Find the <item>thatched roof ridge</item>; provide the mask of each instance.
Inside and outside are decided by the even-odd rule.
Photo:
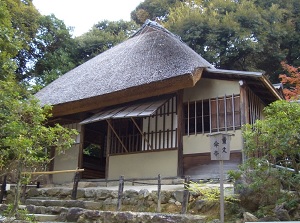
[[[174,35],[162,27],[148,21],[133,37],[106,51],[68,72],[38,92],[36,96],[40,101],[42,105],[48,104],[55,105],[81,100],[101,95],[109,94],[123,90],[153,83],[183,75],[192,75],[197,68],[204,68],[206,67],[213,68],[213,66],[190,48]]]

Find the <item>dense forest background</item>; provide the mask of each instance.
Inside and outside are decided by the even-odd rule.
[[[1,51],[0,62],[2,79],[6,77],[5,73],[10,69],[14,71],[17,81],[29,87],[33,92],[48,84],[66,72],[130,37],[147,19],[156,20],[172,32],[180,36],[185,43],[207,60],[218,68],[225,69],[256,71],[264,71],[273,83],[279,83],[279,74],[285,73],[281,64],[284,60],[286,64],[296,67],[300,66],[300,0],[232,0],[228,1],[220,0],[146,0],[139,4],[131,14],[132,21],[100,21],[96,24],[86,33],[77,37],[72,37],[72,29],[66,26],[63,21],[53,15],[44,16],[40,14],[30,0],[0,0],[0,47]]]

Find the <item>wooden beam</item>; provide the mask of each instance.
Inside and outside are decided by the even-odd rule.
[[[176,92],[177,90],[186,88],[193,87],[196,82],[200,79],[200,73],[203,71],[199,69],[192,73],[186,74],[171,78],[161,81],[143,85],[134,87],[127,89],[103,95],[93,97],[76,101],[74,101],[56,105],[54,105],[52,110],[53,118],[66,115],[89,111],[118,104],[120,104],[144,98],[165,94]]]
[[[128,150],[127,149],[118,135],[114,129],[111,123],[107,120],[106,120],[109,126],[119,141],[122,146],[122,147],[128,154]]]
[[[83,169],[77,169],[73,170],[65,170],[53,171],[49,171],[33,172],[22,172],[22,174],[27,175],[38,175],[49,174],[53,174],[68,173],[78,172],[82,172],[85,170]]]
[[[151,144],[150,144],[148,140],[145,136],[143,132],[142,132],[140,128],[132,116],[131,119],[138,130],[142,136],[142,137],[147,143],[150,149],[152,150]]]

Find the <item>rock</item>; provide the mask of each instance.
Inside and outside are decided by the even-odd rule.
[[[77,190],[76,198],[78,199],[85,198],[85,190],[80,188]]]
[[[290,221],[291,219],[287,210],[283,209],[279,209],[275,211],[275,214],[277,218],[281,221]]]
[[[86,201],[84,203],[84,208],[86,209],[95,210],[99,210],[101,209],[103,205],[102,206],[102,202]]]
[[[46,196],[53,197],[55,197],[60,194],[60,189],[58,188],[52,188],[48,189],[46,193],[47,193]]]
[[[77,222],[77,221],[79,217],[79,216],[83,214],[83,209],[81,208],[70,208],[67,213],[66,218],[67,221],[72,222]]]
[[[168,191],[162,191],[161,194],[161,204],[165,204],[169,202],[167,201],[169,201],[171,197],[171,193]]]
[[[40,195],[40,193],[38,189],[36,188],[32,188],[28,190],[27,195],[29,197],[35,197]]]
[[[260,218],[259,221],[262,222],[273,222],[280,221],[277,217],[271,216],[265,216],[267,217]]]
[[[241,206],[247,210],[252,212],[257,211],[260,206],[264,206],[273,205],[275,204],[280,194],[280,187],[281,185],[279,179],[273,178],[275,177],[266,176],[266,180],[265,180],[263,185],[257,189],[252,189],[249,185],[248,181],[249,182],[253,181],[254,180],[249,178],[247,179],[243,178],[236,181],[235,184],[234,189],[235,187],[235,193],[238,193],[239,195],[240,202]],[[260,173],[263,174],[267,175],[267,173]]]
[[[87,188],[89,189],[85,189],[84,192],[84,197],[87,198],[91,198],[95,199],[96,197],[96,193],[95,189],[93,189]]]
[[[175,204],[177,206],[181,206],[181,203],[178,201],[176,201]]]
[[[150,192],[146,189],[143,189],[139,191],[138,195],[139,199],[146,198],[149,196]]]
[[[248,212],[244,212],[243,215],[244,221],[247,222],[257,222],[258,220],[258,218],[252,214]]]
[[[118,199],[113,198],[115,199],[112,198],[108,198],[102,203],[105,205],[117,205],[118,201]]]
[[[95,196],[96,194],[96,199],[99,200],[105,200],[110,197],[111,197],[111,191],[107,190],[97,190]]]
[[[135,190],[126,190],[124,193],[124,195],[125,197],[136,198],[138,197],[138,192]]]
[[[198,212],[204,213],[208,211],[215,210],[219,210],[219,201],[200,200],[197,200],[194,204],[194,209]]]
[[[167,202],[171,204],[175,204],[176,200],[172,198]]]
[[[183,201],[184,191],[182,190],[180,191],[175,191],[173,194],[174,198],[178,201],[182,203]]]

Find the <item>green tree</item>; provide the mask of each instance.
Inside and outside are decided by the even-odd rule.
[[[286,59],[288,63],[294,65],[300,61],[298,49],[300,48],[299,40],[299,1],[295,0],[290,1],[264,1],[246,0],[234,1],[212,0],[197,0],[195,1],[185,1],[177,4],[171,8],[169,13],[168,18],[164,24],[168,29],[182,37],[183,41],[209,61],[219,68],[225,69],[248,70],[263,70],[269,75],[274,82],[278,82],[278,75],[282,69],[279,62]]]
[[[0,81],[0,123],[1,127],[0,136],[0,166],[1,174],[6,174],[16,170],[16,183],[17,183],[14,202],[10,215],[13,216],[17,211],[19,206],[21,181],[22,179],[21,173],[26,169],[45,165],[49,160],[49,156],[48,152],[51,147],[55,147],[59,151],[70,148],[74,140],[75,131],[66,129],[59,125],[51,126],[47,126],[47,120],[50,116],[51,106],[40,107],[38,101],[28,94],[28,92],[18,84],[12,76],[3,81]]]
[[[20,41],[16,38],[15,37],[16,33],[12,26],[10,13],[9,12],[7,8],[6,2],[4,0],[0,0],[0,53],[0,80],[5,80],[8,74],[11,70],[16,68],[16,66],[12,60],[10,59],[16,56],[21,45]]]
[[[15,62],[16,60],[17,66],[17,76],[18,80],[22,80],[26,78],[25,75],[28,65],[28,61],[34,61],[34,48],[32,42],[36,35],[38,26],[38,21],[40,14],[34,6],[31,0],[23,0],[25,1],[17,0],[3,0],[6,4],[9,15],[16,37],[22,46],[18,49],[18,53],[14,57]]]
[[[284,100],[280,100],[272,103],[264,109],[265,119],[263,120],[258,120],[252,125],[246,125],[243,132],[243,136],[245,140],[245,144],[244,151],[247,158],[246,162],[242,165],[243,174],[253,179],[252,184],[260,187],[266,183],[268,178],[280,180],[282,184],[288,188],[293,188],[297,193],[298,199],[300,196],[300,188],[299,184],[300,176],[300,152],[299,154],[300,138],[299,132],[300,126],[300,105],[295,102],[289,102]],[[275,171],[274,167],[279,169]]]
[[[179,2],[179,0],[146,0],[142,2],[135,8],[135,10],[131,12],[131,17],[136,23],[141,25],[148,19],[149,19],[153,20],[158,19],[162,21],[166,19],[169,13],[169,9],[173,6],[174,6],[176,2]]]
[[[20,54],[20,49],[25,48],[27,51],[26,43],[30,43],[32,36],[25,32],[36,32],[36,29],[31,30],[27,23],[31,18],[27,20],[23,20],[27,15],[22,16],[23,11],[23,7],[31,6],[31,1],[16,1],[0,0],[0,60],[0,127],[0,174],[7,174],[15,171],[17,184],[14,202],[11,210],[10,215],[14,215],[18,209],[20,197],[21,172],[25,169],[37,167],[45,165],[49,162],[48,149],[54,147],[60,150],[69,148],[72,144],[75,131],[68,130],[59,125],[51,126],[47,126],[47,120],[50,116],[51,107],[47,106],[42,108],[34,97],[16,80],[16,69],[18,60],[12,60]],[[28,16],[32,15],[29,7]]]
[[[39,25],[37,31],[37,35],[32,40],[32,45],[34,50],[34,54],[35,62],[31,69],[26,71],[26,76],[29,80],[33,80],[36,84],[40,86],[44,86],[56,79],[63,74],[75,67],[78,63],[77,58],[75,54],[76,50],[76,44],[70,33],[71,29],[66,27],[63,21],[58,19],[53,14],[46,16],[40,16],[38,22]]]
[[[78,60],[82,63],[88,60],[123,41],[131,35],[137,29],[137,25],[133,22],[127,22],[122,20],[118,21],[110,21],[104,20],[94,25],[90,31],[80,36],[75,38],[77,49],[76,56]]]

